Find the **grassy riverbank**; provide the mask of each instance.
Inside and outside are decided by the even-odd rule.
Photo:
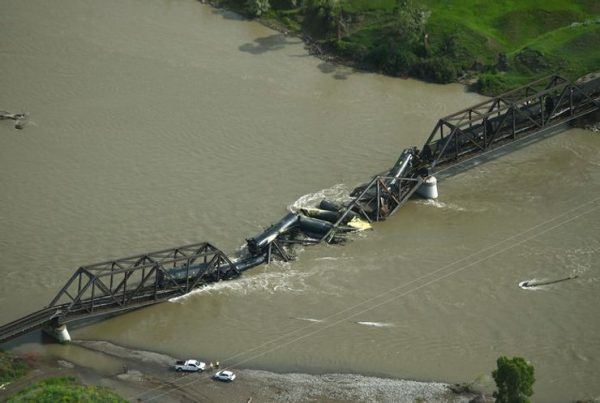
[[[574,79],[588,72],[600,70],[600,2],[592,0],[567,1],[563,0],[507,0],[501,3],[484,0],[462,0],[458,1],[434,0],[211,0],[213,4],[223,6],[303,36],[309,41],[314,52],[330,55],[343,62],[392,75],[413,77],[440,83],[479,79],[475,88],[486,95],[493,95],[543,76],[557,72]]]
[[[83,385],[73,376],[62,376],[60,368],[51,368],[32,354],[29,360],[22,356],[6,352],[0,350],[0,401],[15,402],[103,402],[108,403],[127,402],[115,393],[105,388],[93,385]]]
[[[10,354],[0,350],[0,384],[4,385],[22,377],[28,372],[29,368],[25,360],[20,357]]]
[[[74,377],[51,377],[33,384],[12,396],[7,401],[8,403],[27,402],[45,402],[49,403],[58,402],[88,402],[117,403],[124,403],[127,401],[113,392],[101,387],[79,384]]]

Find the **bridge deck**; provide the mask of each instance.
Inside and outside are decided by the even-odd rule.
[[[53,307],[49,308],[45,308],[30,314],[0,327],[0,341],[3,342],[22,335],[32,331],[40,329],[49,324],[60,314],[60,307]]]

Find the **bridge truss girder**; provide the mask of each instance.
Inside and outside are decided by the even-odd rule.
[[[56,307],[61,310],[55,321],[60,324],[86,317],[129,310],[156,303],[167,299],[186,294],[201,285],[214,281],[231,278],[239,274],[236,267],[224,253],[209,243],[200,243],[179,247],[81,267],[76,271],[47,307]],[[179,271],[180,276],[173,276],[173,270]]]
[[[440,119],[432,131],[419,156],[421,160],[432,168],[446,163],[453,162],[466,155],[476,154],[521,138],[527,134],[570,121],[600,108],[600,102],[595,98],[598,94],[589,93],[577,85],[562,77],[555,75],[541,79],[519,88]]]

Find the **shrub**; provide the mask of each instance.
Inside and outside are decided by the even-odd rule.
[[[491,96],[499,94],[503,92],[507,89],[507,83],[503,76],[499,74],[495,73],[484,73],[480,75],[477,85],[477,90],[481,93],[485,95]]]
[[[269,0],[247,0],[245,5],[248,12],[254,16],[260,16],[270,10],[270,5]]]
[[[330,42],[330,45],[334,51],[338,54],[343,57],[354,59],[359,61],[363,61],[367,56],[369,51],[366,47],[360,44],[353,42],[348,41],[341,39],[343,40],[334,40]]]
[[[0,383],[12,382],[17,379],[26,374],[28,370],[28,366],[26,362],[22,359],[11,354],[4,352],[0,351]]]
[[[92,386],[85,386],[76,383],[74,378],[70,377],[55,377],[43,380],[27,388],[22,390],[8,399],[8,403],[26,402],[47,403],[63,402],[118,403],[127,402],[115,393],[103,388]]]
[[[455,67],[451,60],[445,57],[432,57],[434,58],[425,59],[414,65],[412,71],[417,77],[439,83],[448,83],[457,79],[457,72]]]

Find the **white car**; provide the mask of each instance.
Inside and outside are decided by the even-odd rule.
[[[226,382],[230,382],[234,380],[237,376],[231,371],[225,370],[217,372],[214,376],[214,379]]]
[[[203,362],[191,359],[192,360],[181,361],[177,361],[174,367],[176,371],[199,372],[203,372],[206,368],[206,364]]]

